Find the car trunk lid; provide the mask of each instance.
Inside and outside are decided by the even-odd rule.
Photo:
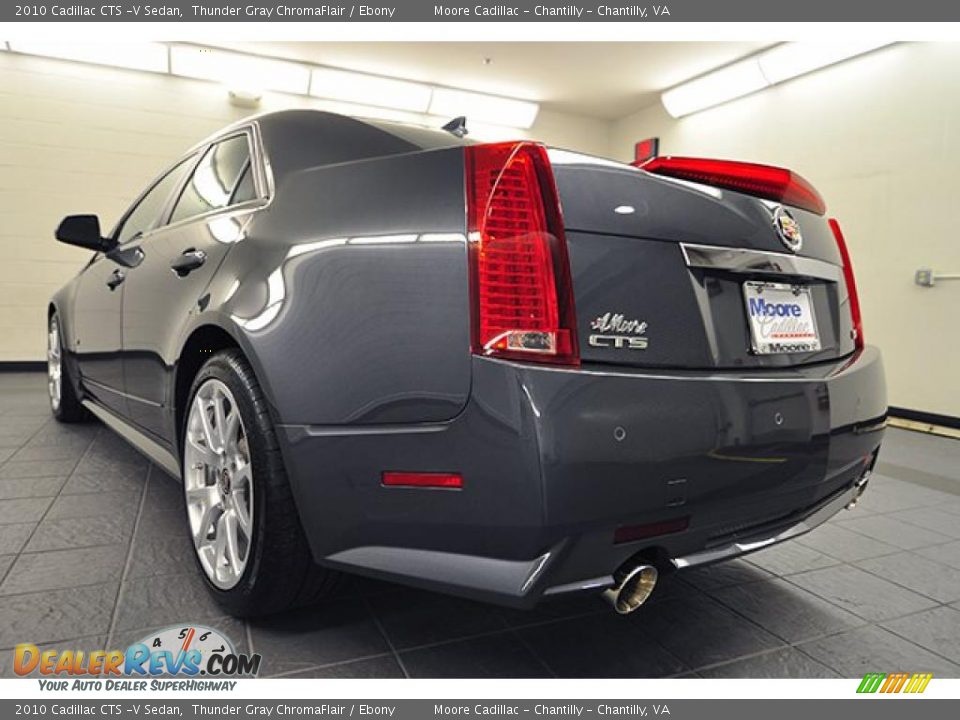
[[[826,219],[817,213],[733,190],[677,178],[663,177],[623,164],[560,151],[549,153],[561,205],[575,299],[581,361],[639,366],[700,369],[786,367],[833,360],[850,353],[857,347],[839,245]],[[792,238],[797,232],[802,240],[797,248]]]

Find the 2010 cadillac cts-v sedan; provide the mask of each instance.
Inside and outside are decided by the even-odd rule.
[[[263,115],[230,127],[186,153],[147,188],[106,237],[96,216],[68,216],[57,229],[57,239],[96,251],[86,266],[49,305],[49,389],[53,413],[67,423],[92,413],[181,480],[196,560],[212,592],[229,611],[243,615],[273,612],[320,597],[347,571],[519,607],[576,591],[604,592],[620,613],[642,605],[661,573],[731,558],[805,532],[858,499],[875,462],[887,414],[883,373],[878,350],[865,346],[854,278],[841,230],[810,183],[784,169],[740,163],[662,156],[639,168],[523,142],[475,143],[451,133],[300,110]]]

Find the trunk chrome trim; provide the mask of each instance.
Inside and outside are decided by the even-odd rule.
[[[800,521],[774,534],[731,543],[723,546],[672,559],[671,563],[678,569],[700,566],[740,556],[797,537],[810,531],[822,524],[845,507],[862,493],[862,487],[856,484],[841,493]]]
[[[781,276],[796,276],[820,279],[836,283],[840,280],[842,270],[840,266],[820,260],[781,253],[746,249],[684,243],[679,244],[688,267],[711,269],[740,273],[763,273]]]
[[[151,439],[119,417],[89,399],[82,400],[83,406],[135,448],[179,481],[181,479],[179,463],[174,455],[157,442]]]

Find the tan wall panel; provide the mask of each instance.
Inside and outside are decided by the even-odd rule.
[[[739,159],[789,167],[809,178],[825,197],[830,215],[840,219],[853,258],[863,308],[866,340],[884,350],[890,404],[960,417],[960,343],[956,314],[960,308],[960,281],[945,282],[932,289],[915,286],[912,273],[919,267],[932,267],[943,272],[960,272],[960,245],[955,217],[960,156],[960,43],[903,43],[803,77],[743,99],[678,120],[671,119],[659,105],[614,123],[610,147],[620,159],[630,159],[635,140],[659,135],[662,153]]]

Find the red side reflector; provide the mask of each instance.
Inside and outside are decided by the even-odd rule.
[[[732,190],[782,203],[823,215],[826,209],[823,198],[815,188],[803,177],[787,169],[751,163],[684,157],[658,157],[640,165],[641,169],[651,173]]]
[[[845,240],[837,220],[830,218],[828,222],[836,241],[842,259],[844,278],[847,289],[852,323],[855,334],[855,347],[860,350],[864,345],[864,339],[862,319],[857,287],[849,253]]]
[[[689,525],[689,516],[681,518],[636,526],[626,526],[618,528],[614,535],[614,543],[619,544],[685,531]]]
[[[423,487],[444,488],[463,488],[463,479],[460,474],[452,473],[384,472],[382,476],[382,485],[389,486]]]
[[[542,145],[526,142],[509,142],[466,147],[468,218],[473,306],[473,350],[478,354],[576,365],[578,361],[571,282],[559,203],[547,152]]]

